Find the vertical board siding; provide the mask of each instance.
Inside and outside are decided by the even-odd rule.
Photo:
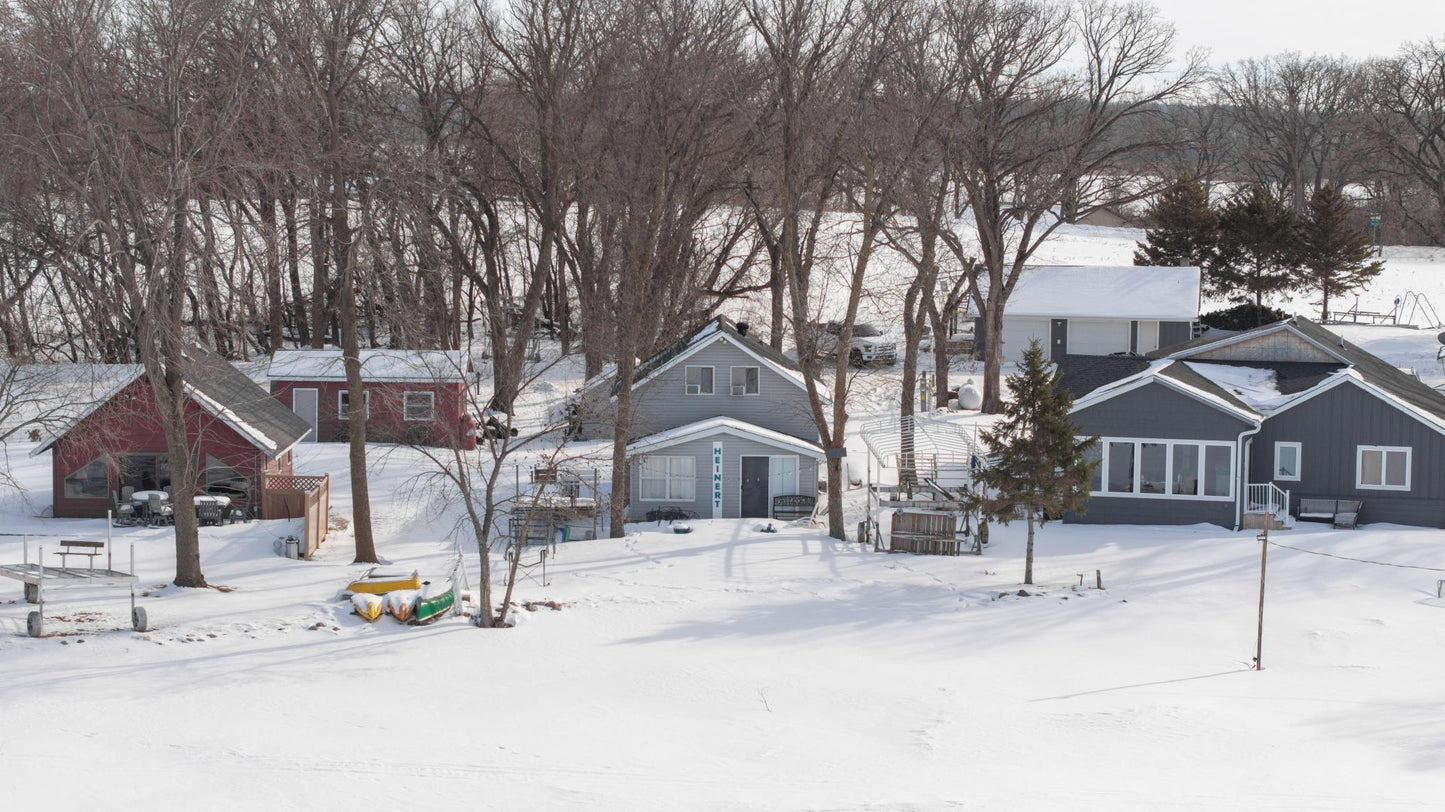
[[[1290,491],[1292,510],[1297,511],[1300,498],[1356,499],[1364,502],[1360,522],[1386,522],[1422,526],[1445,527],[1445,436],[1377,396],[1353,384],[1343,384],[1266,420],[1263,430],[1254,437],[1250,462],[1250,482],[1273,482],[1274,442],[1301,442],[1300,481],[1276,481],[1279,487]],[[1355,488],[1356,448],[1361,445],[1412,447],[1409,492]]]
[[[711,489],[713,442],[722,443],[723,518],[737,518],[740,514],[741,456],[793,456],[794,452],[770,445],[725,434],[712,436],[653,451],[652,456],[689,456],[695,458],[695,498],[690,502],[668,502],[643,501],[640,497],[641,484],[634,461],[644,455],[637,455],[629,459],[628,482],[629,504],[627,514],[630,521],[644,521],[647,511],[662,507],[678,507],[695,512],[700,520],[712,518]],[[799,456],[798,493],[811,495],[816,493],[818,476],[817,461],[811,457]]]
[[[1165,350],[1186,343],[1192,339],[1192,324],[1188,322],[1181,322],[1161,321],[1159,325],[1159,350]]]
[[[1157,382],[1153,382],[1132,391],[1074,412],[1072,418],[1085,434],[1127,438],[1221,440],[1233,441],[1253,424],[1209,405]]]
[[[1071,416],[1084,434],[1124,438],[1218,441],[1236,442],[1241,433],[1254,425],[1156,382],[1076,412]],[[1084,514],[1068,513],[1065,522],[1099,524],[1146,524],[1179,525],[1210,523],[1232,528],[1236,520],[1235,502],[1192,499],[1142,498],[1096,496],[1089,499]]]

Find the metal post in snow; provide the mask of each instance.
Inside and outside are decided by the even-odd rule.
[[[107,569],[113,571],[112,531],[113,521],[112,511],[108,509],[107,512],[106,538],[107,564]]]
[[[1261,543],[1261,556],[1260,585],[1258,611],[1256,653],[1254,660],[1254,671],[1262,670],[1262,644],[1265,591],[1265,580],[1267,560],[1268,540],[1268,527],[1266,526],[1257,536]]]

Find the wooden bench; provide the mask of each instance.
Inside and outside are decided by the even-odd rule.
[[[816,509],[817,500],[816,496],[804,495],[780,495],[773,497],[772,518],[782,521],[791,521],[811,517]]]
[[[1353,529],[1357,526],[1359,514],[1363,505],[1362,501],[1337,499],[1301,498],[1297,515],[1298,519],[1310,521],[1323,521],[1331,523],[1333,527]]]
[[[66,557],[74,555],[89,557],[88,566],[93,569],[95,558],[103,554],[104,542],[98,541],[76,540],[61,540],[61,548],[58,552],[62,562],[62,568],[66,567]]]

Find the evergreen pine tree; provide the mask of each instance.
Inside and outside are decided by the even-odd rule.
[[[1057,387],[1059,372],[1050,370],[1039,341],[1034,339],[1024,354],[1020,372],[1006,381],[1012,399],[1005,403],[1000,420],[980,435],[993,459],[991,465],[977,472],[979,494],[974,505],[985,517],[1006,524],[1022,515],[1028,526],[1024,584],[1032,584],[1035,526],[1069,511],[1083,512],[1095,463],[1086,458],[1086,452],[1098,442],[1098,437],[1077,440],[1078,429],[1069,416],[1073,396]]]
[[[1308,215],[1299,230],[1300,256],[1307,287],[1321,293],[1321,321],[1328,321],[1330,297],[1344,294],[1363,286],[1383,269],[1382,263],[1370,260],[1373,250],[1368,233],[1351,225],[1352,206],[1333,185],[1326,185],[1315,192],[1310,201]]]
[[[1301,284],[1296,271],[1298,256],[1296,218],[1288,205],[1262,186],[1252,186],[1227,203],[1219,217],[1219,247],[1209,269],[1209,284],[1215,292],[1225,295],[1233,302],[1253,305],[1257,313],[1263,313],[1264,297],[1296,289]],[[1263,323],[1262,315],[1255,322]]]
[[[1214,256],[1218,235],[1218,216],[1211,207],[1205,187],[1192,177],[1184,177],[1157,197],[1149,206],[1148,215],[1154,226],[1146,231],[1146,239],[1134,253],[1134,264],[1153,266],[1191,266],[1206,267]]]

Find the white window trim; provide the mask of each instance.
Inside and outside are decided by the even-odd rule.
[[[667,460],[668,473],[665,477],[649,476],[642,475],[640,462],[637,474],[637,488],[638,500],[642,502],[696,502],[697,488],[697,457],[689,455],[648,455],[642,459],[653,460]],[[671,471],[671,463],[672,459],[689,459],[693,461],[692,490],[692,495],[684,499],[680,496],[673,496],[673,488],[674,478]],[[663,497],[644,497],[643,479],[663,479],[667,484],[667,495]]]
[[[734,366],[730,367],[730,385],[729,392],[732,393],[733,389],[738,385],[736,382],[736,374],[737,370],[746,370],[751,369],[757,371],[758,387],[758,391],[749,393],[744,391],[742,396],[760,396],[761,392],[761,367],[748,365],[742,366]],[[746,374],[742,386],[746,387]]]
[[[1411,491],[1412,485],[1413,447],[1401,447],[1357,445],[1355,488],[1364,490]],[[1401,452],[1405,454],[1405,484],[1401,486],[1384,484],[1387,455],[1391,452]],[[1382,453],[1381,466],[1381,484],[1376,485],[1363,483],[1363,454],[1367,451],[1377,451]]]
[[[1238,476],[1238,457],[1235,444],[1228,441],[1218,441],[1121,437],[1100,437],[1099,442],[1102,455],[1099,468],[1101,491],[1090,490],[1090,497],[1134,499],[1159,499],[1177,501],[1196,501],[1233,502],[1236,497],[1235,487]],[[1165,480],[1169,488],[1173,489],[1174,457],[1174,446],[1182,445],[1194,446],[1200,448],[1196,480],[1200,494],[1163,494],[1139,493],[1142,471],[1140,446],[1146,444],[1161,444],[1166,446],[1165,467]],[[1136,461],[1132,484],[1133,492],[1121,492],[1109,491],[1108,464],[1108,451],[1110,442],[1119,443],[1130,443],[1135,446],[1134,457]],[[1205,479],[1204,474],[1207,455],[1205,449],[1213,446],[1229,449],[1230,459],[1229,494],[1225,495],[1204,495]]]
[[[685,365],[684,370],[684,394],[687,396],[710,396],[715,394],[716,386],[716,370],[715,366],[709,365]],[[688,372],[692,369],[708,369],[712,370],[712,391],[700,392],[695,394],[688,391]]]
[[[1274,455],[1271,479],[1275,481],[1286,481],[1297,482],[1301,480],[1302,466],[1302,443],[1296,442],[1281,441],[1274,444]],[[1280,474],[1280,453],[1283,448],[1294,448],[1296,459],[1295,464],[1296,476],[1284,476]]]
[[[349,418],[342,412],[342,397],[348,394],[348,390],[344,388],[337,391],[336,415],[338,420],[344,420]],[[366,419],[370,419],[370,390],[363,390],[365,415]]]
[[[435,392],[408,390],[403,392],[402,405],[402,417],[404,422],[433,422],[436,418]],[[423,418],[414,418],[409,416],[409,411],[407,405],[408,398],[414,395],[424,395],[429,399],[430,405],[430,415]]]

